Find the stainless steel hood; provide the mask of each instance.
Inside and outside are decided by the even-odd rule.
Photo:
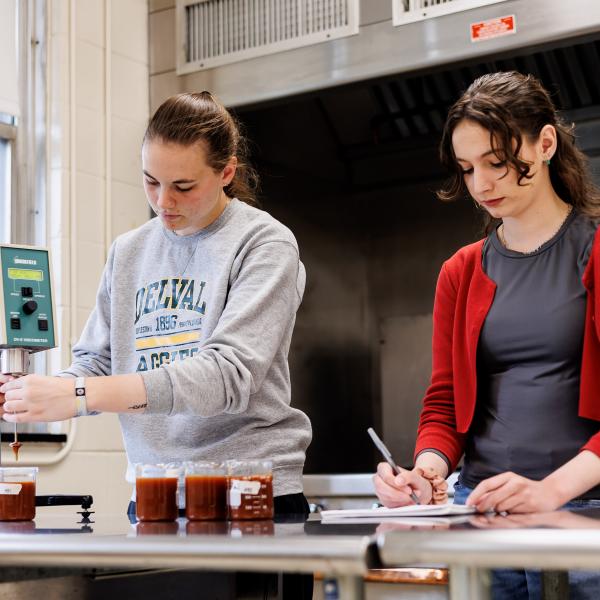
[[[596,0],[510,0],[500,3],[397,27],[393,26],[390,19],[361,26],[358,35],[177,77],[173,73],[165,74],[179,90],[211,89],[229,106],[242,106],[376,78],[436,68],[448,64],[466,61],[482,60],[486,57],[504,55],[525,48],[538,48],[545,45],[562,43],[575,38],[598,35],[600,31],[600,3]],[[472,44],[469,36],[470,24],[505,15],[516,15],[516,34]],[[153,106],[162,100],[157,93],[152,99]],[[157,82],[157,87],[168,88],[167,82]],[[598,70],[587,75],[597,79]]]
[[[477,76],[493,71],[514,70],[535,74],[552,93],[555,101],[568,121],[576,121],[578,146],[591,156],[600,155],[600,33],[597,40],[571,41],[565,46],[537,49],[525,48],[505,57],[487,57],[466,63],[444,65],[430,72],[402,73],[270,102],[257,107],[242,107],[238,109],[254,140],[261,151],[257,157],[260,166],[278,165],[297,169],[301,164],[306,174],[340,184],[354,191],[436,180],[443,175],[435,152],[449,106]],[[283,139],[297,140],[281,153]]]
[[[305,174],[322,177],[325,172],[330,181],[355,190],[435,180],[442,176],[435,151],[448,107],[477,76],[492,71],[513,69],[534,74],[553,92],[556,104],[570,120],[578,122],[578,145],[592,156],[600,152],[600,0],[512,0],[397,27],[392,26],[390,1],[371,0],[363,5],[359,35],[176,77],[178,90],[210,89],[229,105],[237,108],[261,152],[257,158],[261,168],[273,163],[294,169],[301,164]],[[469,41],[470,24],[503,15],[515,15],[517,33],[478,43]],[[314,172],[306,165],[305,148],[298,156],[293,147],[283,156],[278,150],[283,132],[313,140]],[[153,93],[153,105],[164,99]],[[165,95],[178,91],[167,86]],[[401,173],[397,166],[401,161],[406,167]],[[389,15],[380,9],[387,5]]]

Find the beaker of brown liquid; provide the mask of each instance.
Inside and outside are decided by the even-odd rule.
[[[181,465],[173,464],[135,464],[136,480],[136,516],[141,521],[173,521],[178,517],[177,496],[177,490],[178,480],[182,471]]]
[[[273,501],[272,462],[268,460],[242,460],[238,461],[227,461],[228,483],[228,492],[227,497],[230,520],[258,519],[272,519],[274,514]]]
[[[190,520],[223,520],[227,518],[227,470],[225,464],[216,462],[189,462],[184,464],[185,470],[185,495],[186,517]]]
[[[29,521],[35,518],[35,500],[36,480],[38,469],[37,467],[5,467],[0,469],[0,521]]]

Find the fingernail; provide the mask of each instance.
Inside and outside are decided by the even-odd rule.
[[[397,478],[396,476],[396,483],[399,485],[404,485],[406,483],[404,478],[402,476],[398,476]]]

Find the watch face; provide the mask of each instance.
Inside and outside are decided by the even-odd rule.
[[[85,389],[83,388],[76,388],[76,396],[81,396],[85,395]]]

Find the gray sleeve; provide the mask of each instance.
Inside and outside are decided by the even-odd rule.
[[[225,413],[240,413],[246,410],[250,396],[259,389],[286,335],[290,333],[304,288],[304,271],[295,246],[287,241],[269,241],[251,249],[244,257],[238,272],[231,284],[226,305],[215,329],[194,358],[165,365],[158,369],[140,373],[146,386],[148,407],[146,413],[173,414],[184,413],[207,417]]]
[[[97,295],[95,308],[90,315],[81,335],[78,341],[73,348],[73,362],[68,368],[58,373],[58,376],[67,377],[90,376],[102,376],[111,374],[111,353],[110,338],[111,314],[110,285],[114,255],[115,244],[113,244],[101,280]]]

